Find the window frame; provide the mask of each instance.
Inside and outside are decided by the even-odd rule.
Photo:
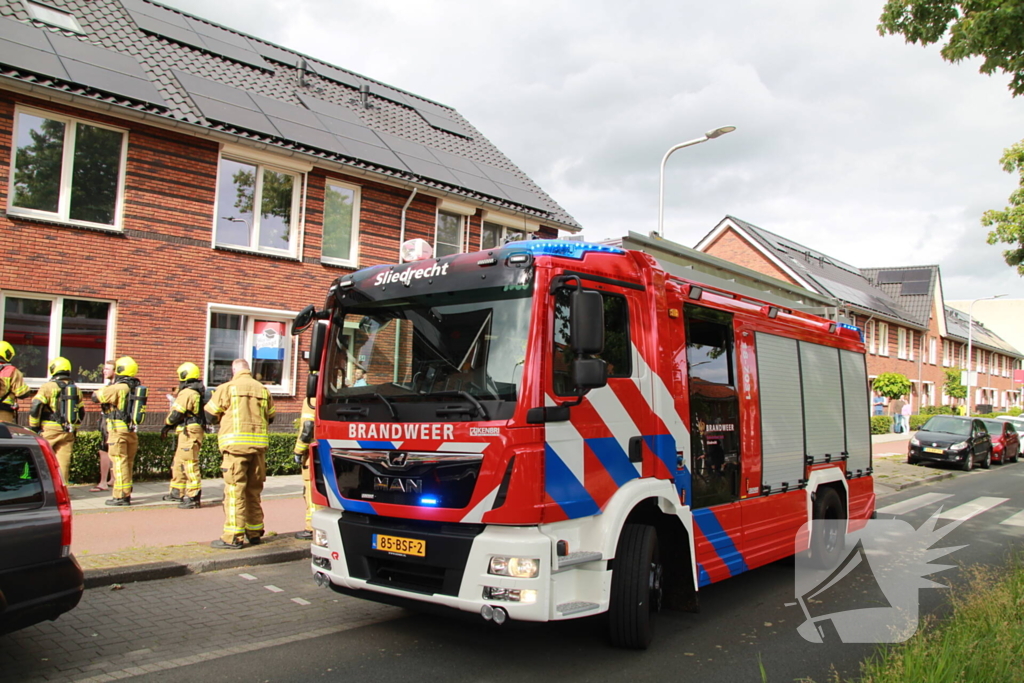
[[[32,20],[67,31],[80,34],[84,34],[81,24],[73,14],[65,10],[50,6],[44,3],[33,0],[23,0],[22,4]],[[60,15],[60,20],[49,16],[53,14]],[[61,18],[70,20],[70,22],[59,23]],[[42,10],[42,15],[37,9]]]
[[[6,328],[6,302],[8,298],[32,299],[51,302],[49,332],[49,343],[46,362],[60,355],[64,299],[70,299],[109,304],[108,312],[104,360],[115,357],[115,344],[117,312],[117,301],[86,296],[68,295],[53,295],[11,290],[0,290],[0,337]],[[50,377],[33,377],[25,376],[25,382],[30,388],[39,389]],[[85,390],[94,390],[103,386],[103,381],[96,382],[75,382],[79,388]]]
[[[218,157],[211,242],[212,248],[234,250],[243,252],[295,259],[299,259],[303,217],[301,213],[307,189],[308,171],[291,168],[285,163],[276,163],[272,160],[256,156],[251,156],[233,149],[222,149]],[[218,242],[219,224],[222,217],[220,208],[222,172],[224,160],[256,167],[256,177],[254,187],[252,233],[248,246]],[[262,205],[262,195],[264,176],[267,170],[295,177],[292,190],[291,221],[289,228],[289,250],[260,246],[261,211],[256,208]]]
[[[877,323],[878,335],[878,355],[889,357],[889,349],[889,328],[888,323],[880,321]]]
[[[897,359],[907,359],[907,330],[902,327],[897,327]]]
[[[466,238],[468,217],[465,215],[454,211],[438,207],[436,210],[435,223],[435,230],[433,243],[434,251],[434,258],[442,258],[438,254],[437,246],[441,215],[444,214],[459,218],[459,234],[457,248],[454,254],[463,253]],[[447,246],[453,246],[448,243],[443,243]]]
[[[212,315],[217,314],[238,315],[246,318],[241,357],[246,359],[252,368],[253,363],[252,350],[254,333],[253,329],[256,321],[279,322],[285,323],[287,329],[297,312],[215,303],[207,303],[206,330],[203,357],[202,376],[205,383],[210,386],[209,370]],[[285,346],[286,356],[283,362],[283,375],[281,384],[264,384],[272,396],[294,396],[296,391],[295,380],[297,375],[298,351],[298,336],[288,335],[289,339]]]
[[[583,291],[594,292],[601,294],[603,298],[613,298],[621,300],[625,317],[625,326],[626,336],[630,343],[625,355],[627,363],[625,368],[616,366],[614,375],[610,371],[607,379],[627,379],[634,376],[634,370],[637,366],[637,360],[633,357],[632,318],[630,308],[631,298],[624,293],[588,287],[583,287]],[[557,384],[555,380],[555,366],[554,359],[558,353],[557,349],[555,311],[558,305],[557,296],[562,293],[570,293],[576,289],[570,286],[561,286],[555,292],[550,317],[550,332],[546,344],[550,344],[551,354],[551,365],[548,373],[552,394],[560,398],[565,398],[575,396],[576,392],[559,393]],[[607,362],[603,352],[599,354],[586,354],[587,358],[599,358]],[[575,356],[567,345],[566,350]],[[606,333],[608,328],[608,322],[606,318]],[[571,373],[571,362],[568,369]]]
[[[321,225],[321,248],[320,252],[321,262],[336,265],[359,268],[359,233],[361,198],[361,186],[339,180],[331,177],[326,177],[324,187],[323,209]],[[350,238],[349,259],[324,256],[323,247],[326,240],[326,214],[327,192],[330,185],[336,186],[353,191],[352,224],[350,230]]]
[[[127,158],[130,130],[123,128],[16,103],[13,116],[9,162],[9,176],[7,186],[7,213],[12,216],[108,231],[123,232],[125,193],[127,170]],[[112,224],[99,223],[70,218],[75,147],[78,123],[122,134],[117,190],[114,211],[114,220]],[[65,126],[58,197],[57,212],[15,206],[15,184],[17,165],[17,144],[21,114],[62,122]]]
[[[937,342],[937,337],[933,336],[928,336],[928,361],[930,365],[938,365]]]
[[[501,248],[510,233],[518,234],[523,236],[521,240],[526,238],[527,231],[513,228],[491,220],[481,220],[479,246],[481,251],[489,249],[496,249]],[[500,228],[499,240],[499,244],[492,247],[485,247],[483,239],[484,237],[484,225],[491,225]]]

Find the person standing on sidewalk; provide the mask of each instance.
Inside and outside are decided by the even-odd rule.
[[[302,540],[311,540],[313,536],[311,521],[316,506],[312,503],[311,492],[312,486],[310,464],[312,453],[311,445],[314,441],[315,399],[306,398],[303,404],[300,419],[299,431],[293,451],[296,463],[300,463],[304,489],[304,498],[306,506],[304,531],[294,533],[295,538]]]
[[[906,430],[903,424],[903,408],[906,404],[902,397],[900,397],[890,402],[889,407],[889,413],[893,420],[893,433],[902,433]]]
[[[108,450],[114,474],[114,485],[111,499],[106,501],[106,505],[117,506],[131,506],[133,466],[138,447],[137,427],[129,410],[129,401],[131,393],[141,384],[137,378],[138,365],[131,357],[125,356],[116,360],[114,383],[98,389],[92,396],[93,401],[99,403],[104,413],[108,436]]]
[[[233,379],[216,389],[205,409],[213,423],[219,423],[218,445],[222,455],[221,471],[223,475],[225,522],[222,537],[212,542],[211,547],[221,549],[240,549],[247,538],[251,545],[258,545],[264,533],[264,520],[261,497],[266,475],[265,455],[269,442],[268,428],[275,415],[273,400],[265,386],[253,378],[248,362],[243,359],[235,359],[232,364]]]
[[[199,366],[187,361],[177,368],[179,387],[161,432],[161,438],[166,438],[171,429],[177,433],[177,443],[172,464],[172,475],[169,493],[162,498],[168,501],[179,501],[179,509],[192,509],[201,507],[201,481],[199,463],[199,453],[205,434],[205,416],[203,397],[206,389],[201,380]]]
[[[112,483],[111,463],[107,449],[108,437],[105,415],[101,413],[99,419],[99,429],[101,441],[98,451],[100,474],[100,479],[98,484],[90,489],[90,492],[106,492]],[[108,386],[113,383],[114,377],[115,360],[111,359],[105,362],[102,369],[103,385]]]
[[[69,469],[78,426],[84,417],[84,407],[77,387],[70,379],[72,366],[69,360],[63,357],[56,357],[49,363],[48,370],[51,376],[49,380],[41,386],[33,399],[29,413],[29,428],[42,436],[50,445],[56,456],[60,473],[65,483],[69,482]]]
[[[14,347],[6,341],[0,341],[0,422],[17,424],[18,399],[28,396],[31,390],[26,384],[20,370],[11,363],[15,353]]]

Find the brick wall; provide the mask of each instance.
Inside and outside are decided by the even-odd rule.
[[[794,285],[798,285],[796,281],[770,260],[756,247],[737,233],[731,228],[727,228],[713,240],[704,252],[745,267],[765,275],[779,279]]]

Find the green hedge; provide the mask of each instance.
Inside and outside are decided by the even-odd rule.
[[[932,416],[927,414],[923,414],[921,415],[912,415],[910,418],[910,422],[909,427],[910,431],[915,431],[919,430],[928,419]]]
[[[139,446],[134,465],[134,479],[138,481],[153,480],[169,480],[176,439],[172,437],[162,440],[158,433],[139,433]],[[70,469],[71,483],[95,483],[99,481],[99,463],[98,452],[100,444],[100,432],[79,432],[74,446]],[[266,456],[268,475],[299,474],[300,469],[293,459],[294,435],[272,433]],[[217,445],[217,434],[206,434],[200,453],[200,466],[202,478],[220,478],[221,457]]]
[[[883,415],[881,416],[871,416],[871,434],[875,435],[892,433],[892,416]]]
[[[951,406],[940,405],[936,406],[926,406],[921,409],[921,415],[925,416],[938,415],[952,415],[956,414],[954,408]]]

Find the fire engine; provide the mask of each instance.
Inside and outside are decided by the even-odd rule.
[[[313,514],[312,572],[317,583],[345,594],[403,606],[435,607],[472,612],[491,622],[564,620],[606,613],[613,645],[644,650],[651,641],[654,614],[663,607],[696,610],[700,588],[804,550],[822,564],[839,560],[846,533],[863,527],[874,512],[868,393],[863,342],[857,330],[718,278],[656,258],[647,250],[560,240],[530,240],[485,251],[365,268],[334,280],[322,309],[309,306],[293,321],[293,335],[311,327],[309,395],[316,403]]]

